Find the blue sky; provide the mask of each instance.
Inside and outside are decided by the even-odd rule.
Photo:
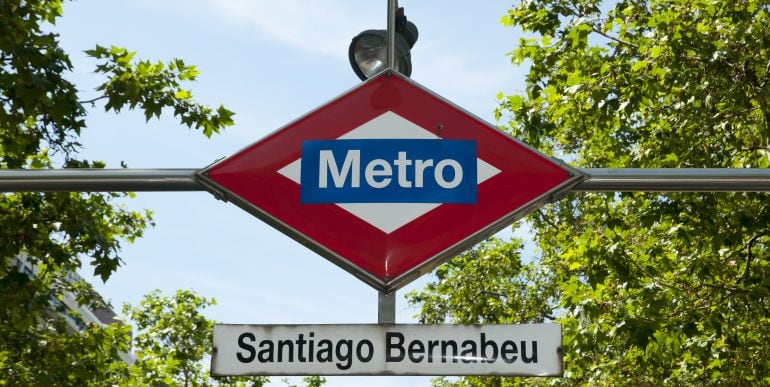
[[[118,167],[123,160],[132,168],[202,168],[233,153],[360,83],[348,64],[347,49],[351,38],[362,30],[385,27],[387,1],[237,0],[81,0],[65,3],[64,14],[57,26],[63,46],[71,55],[76,71],[70,76],[79,85],[84,99],[93,98],[99,79],[89,72],[95,63],[81,52],[97,44],[122,46],[138,51],[138,58],[155,61],[182,58],[202,71],[198,81],[189,85],[197,100],[216,107],[220,102],[237,113],[235,126],[210,139],[167,118],[146,122],[138,112],[104,113],[101,106],[92,109],[82,141],[86,158],[106,161],[110,167]],[[219,202],[207,192],[139,193],[137,199],[126,202],[127,208],[151,208],[157,225],[132,245],[125,243],[122,255],[125,263],[106,284],[90,276],[90,267],[82,271],[119,310],[123,302],[137,303],[143,295],[157,288],[168,294],[183,287],[217,299],[218,305],[207,311],[212,318],[227,323],[281,324],[312,323],[374,323],[377,319],[377,291],[230,203]],[[419,27],[420,37],[413,51],[412,79],[472,113],[493,123],[496,93],[522,91],[525,70],[514,67],[505,55],[518,41],[518,33],[497,23],[511,2],[498,0],[476,1],[401,0],[409,19]],[[428,377],[329,377],[329,386],[388,386],[426,385]],[[398,292],[397,321],[411,323],[417,311],[408,307],[401,295],[425,283],[424,278]]]

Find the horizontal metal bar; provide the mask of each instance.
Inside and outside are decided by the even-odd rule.
[[[90,192],[165,191],[202,191],[206,189],[196,181],[194,177],[198,170],[194,169],[55,169],[29,170],[0,170],[0,192]]]
[[[171,191],[202,191],[206,188],[198,183],[195,176],[199,169],[54,169],[32,170],[0,170],[0,192],[31,192],[68,191],[74,192]],[[770,169],[728,169],[706,168],[664,169],[598,168],[581,169],[588,177],[571,190],[581,192],[770,192]]]
[[[770,192],[770,169],[680,168],[653,169],[641,168],[588,168],[581,170],[588,175],[587,179],[574,187],[572,191],[585,192],[728,192]]]

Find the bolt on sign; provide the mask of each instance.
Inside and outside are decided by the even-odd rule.
[[[213,376],[271,375],[494,375],[517,376],[558,376],[562,375],[561,324],[483,325],[250,325],[216,324],[214,330],[211,370]]]
[[[580,172],[541,154],[397,73],[384,72],[231,156],[208,167],[198,174],[199,181],[220,198],[231,201],[348,271],[380,291],[391,292],[562,194],[584,178]]]

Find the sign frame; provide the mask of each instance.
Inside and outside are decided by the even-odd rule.
[[[587,174],[566,164],[560,160],[549,157],[523,143],[462,108],[447,100],[414,81],[392,70],[387,70],[358,85],[272,132],[264,137],[234,153],[232,157],[240,154],[268,140],[353,92],[385,77],[396,77],[416,88],[480,125],[495,131],[495,135],[503,136],[528,152],[552,164],[566,173],[567,178],[559,184],[526,202],[503,216],[499,217],[409,269],[398,275],[391,278],[381,278],[367,271],[276,217],[239,196],[212,179],[209,175],[211,170],[230,158],[221,159],[196,173],[194,179],[218,199],[231,202],[350,273],[377,290],[386,294],[393,292],[432,270],[442,263],[506,227],[545,204],[558,200],[575,186],[588,178]]]

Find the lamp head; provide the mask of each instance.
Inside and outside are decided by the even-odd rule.
[[[365,30],[352,39],[349,49],[349,58],[351,66],[358,77],[362,80],[368,79],[387,68],[387,30]],[[406,19],[403,8],[399,8],[396,17],[395,66],[395,70],[409,77],[412,71],[410,50],[418,39],[418,31],[416,25]]]

